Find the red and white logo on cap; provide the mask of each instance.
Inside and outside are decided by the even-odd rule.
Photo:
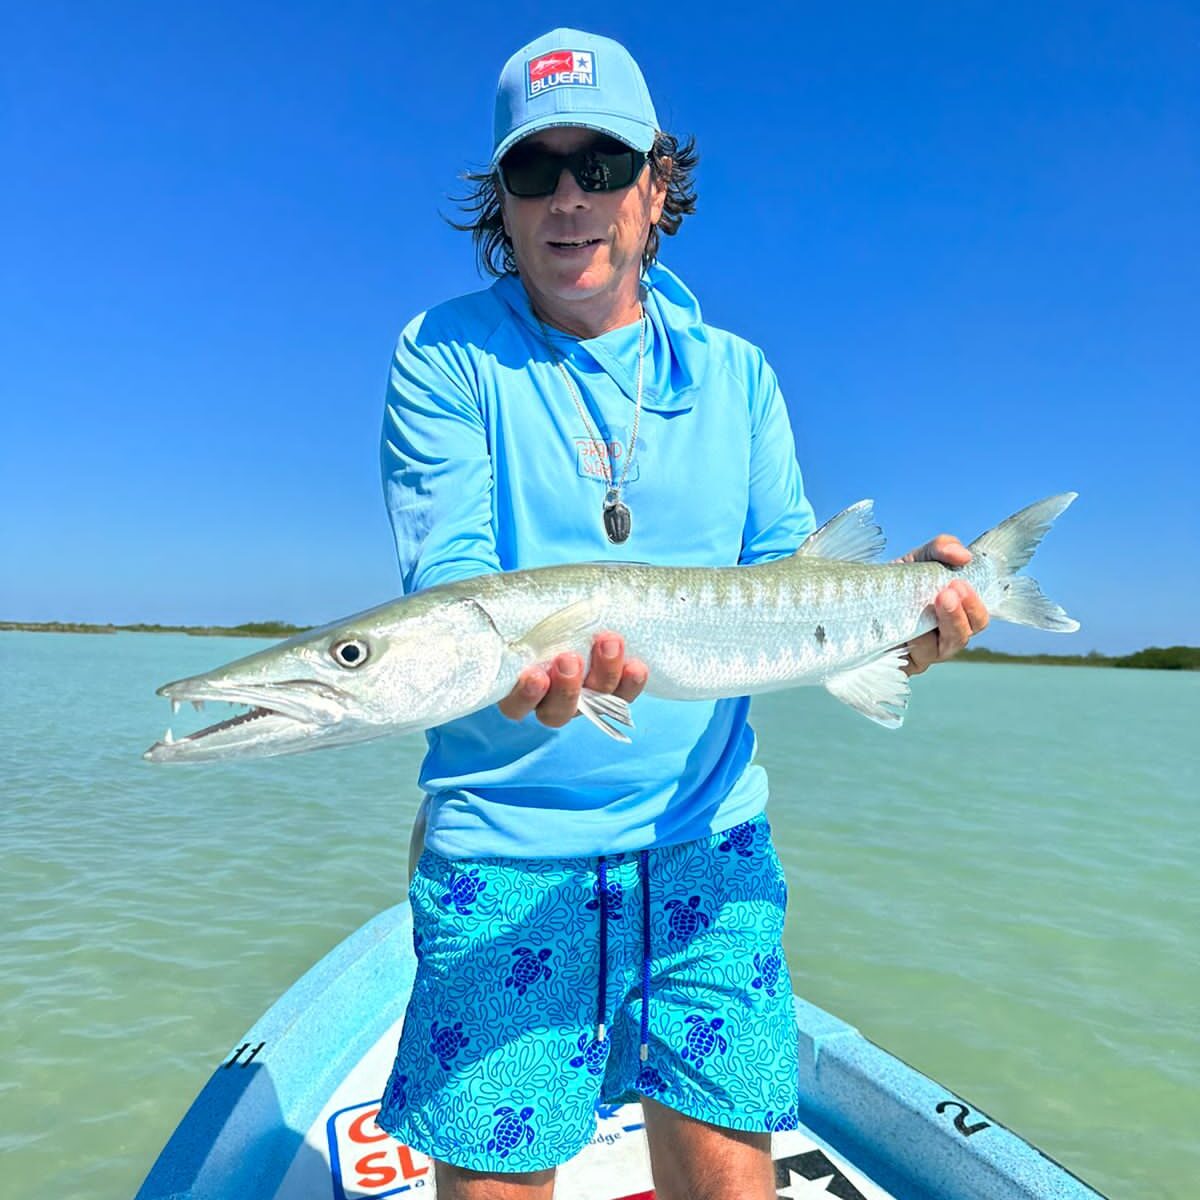
[[[539,55],[527,62],[527,95],[529,100],[556,86],[596,86],[593,54],[589,51],[565,50],[555,50]]]

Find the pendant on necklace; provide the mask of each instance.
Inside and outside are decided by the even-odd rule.
[[[611,490],[606,497],[603,508],[603,521],[606,534],[610,542],[617,544],[624,543],[630,535],[632,520],[630,510],[619,498],[619,493]]]

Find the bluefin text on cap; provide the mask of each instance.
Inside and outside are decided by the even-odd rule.
[[[596,87],[594,57],[591,52],[575,50],[556,50],[536,56],[526,63],[527,98],[531,99],[554,87],[566,85]]]

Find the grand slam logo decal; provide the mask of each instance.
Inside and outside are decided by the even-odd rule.
[[[567,50],[557,50],[542,54],[527,62],[527,97],[531,99],[554,87],[567,85],[596,87],[594,57],[590,51]]]

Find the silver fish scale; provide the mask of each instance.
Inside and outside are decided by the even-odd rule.
[[[596,620],[567,647],[587,657],[595,629],[612,629],[624,635],[628,654],[647,662],[650,693],[669,698],[697,699],[764,692],[827,679],[935,626],[931,600],[955,573],[940,564],[868,565],[794,556],[766,564],[721,569],[592,564],[553,567],[478,578],[449,586],[448,590],[479,600],[507,642],[518,642],[541,621],[582,599],[594,598]],[[985,582],[986,564],[984,569],[960,571],[965,577],[978,576],[977,589]]]

